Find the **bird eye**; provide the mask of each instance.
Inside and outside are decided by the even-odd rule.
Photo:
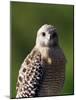
[[[45,32],[42,32],[42,35],[45,36],[46,35]]]
[[[57,33],[55,31],[52,36],[53,38],[57,37]]]

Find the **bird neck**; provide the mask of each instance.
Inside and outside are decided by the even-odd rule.
[[[59,46],[49,47],[45,47],[38,45],[35,46],[37,50],[41,53],[41,56],[44,61],[45,62],[49,64],[53,64],[52,63],[51,55],[55,53],[54,52],[59,50],[60,47]]]
[[[48,56],[51,48],[50,47],[46,47],[38,45],[36,45],[36,49],[41,53],[44,58],[44,56],[47,57]]]

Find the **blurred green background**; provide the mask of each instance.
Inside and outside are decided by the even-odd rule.
[[[10,78],[11,82],[10,89],[11,87],[10,93],[11,98],[15,98],[16,92],[16,84],[17,80],[18,72],[20,68],[20,66],[24,59],[34,46],[35,45],[36,35],[37,30],[44,24],[50,24],[54,25],[57,29],[59,36],[59,40],[61,48],[63,48],[67,60],[66,71],[65,75],[66,75],[65,81],[64,88],[61,94],[62,95],[64,95],[73,94],[74,90],[73,69],[73,40],[74,42],[73,37],[73,27],[74,29],[73,24],[74,26],[73,19],[74,15],[73,14],[74,6],[72,5],[66,5],[44,4],[34,3],[16,2],[10,2],[10,8],[11,28],[11,69],[10,74],[11,74]]]

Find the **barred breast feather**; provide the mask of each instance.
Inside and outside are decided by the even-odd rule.
[[[42,72],[42,67],[43,67],[41,63],[41,57],[40,52],[36,51],[38,50],[33,49],[32,51],[26,58],[22,64],[20,69],[19,72],[18,80],[16,88],[17,92],[16,98],[29,97],[34,97],[36,94],[36,92],[38,88],[40,79],[41,79],[43,71]]]
[[[40,88],[38,94],[39,97],[49,96],[60,95],[62,90],[63,90],[65,79],[65,71],[66,59],[62,50],[60,47],[54,47],[56,48],[51,48],[49,51],[49,55],[51,59],[51,62],[53,63],[50,64],[46,62],[45,63],[44,71],[45,69],[42,82],[40,86]]]

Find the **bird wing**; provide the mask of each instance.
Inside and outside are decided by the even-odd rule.
[[[20,70],[19,71],[18,80],[16,88],[17,92],[16,98],[27,97],[34,97],[36,93],[37,88],[39,84],[39,80],[40,80],[42,76],[42,71],[43,73],[42,68],[41,59],[41,55],[39,51],[38,50],[34,48],[32,51],[26,58],[22,64]]]

